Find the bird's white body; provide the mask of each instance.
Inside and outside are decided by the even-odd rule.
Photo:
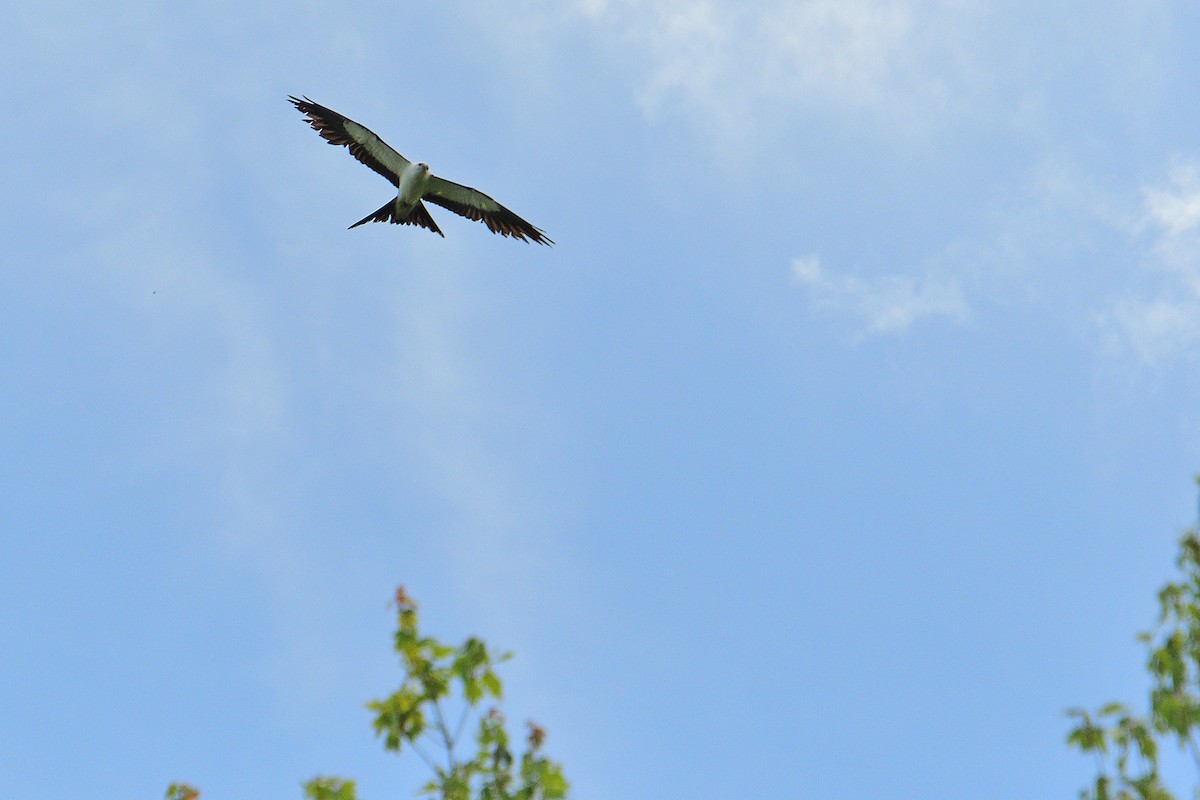
[[[425,162],[415,163],[410,162],[399,175],[397,203],[405,208],[410,208],[418,202],[424,196],[430,177],[429,167]]]

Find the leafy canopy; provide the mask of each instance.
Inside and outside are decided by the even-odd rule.
[[[1156,627],[1137,636],[1147,649],[1147,669],[1152,679],[1148,715],[1137,715],[1121,702],[1110,702],[1093,713],[1078,707],[1066,712],[1076,723],[1067,736],[1068,745],[1095,756],[1098,771],[1094,782],[1079,793],[1082,800],[1174,800],[1175,796],[1162,781],[1159,766],[1160,740],[1174,741],[1181,749],[1189,752],[1200,769],[1200,746],[1197,742],[1197,732],[1200,727],[1200,529],[1192,528],[1181,537],[1176,564],[1180,574],[1176,580],[1167,583],[1158,593],[1160,611]]]
[[[394,596],[398,625],[392,641],[405,674],[398,689],[387,697],[366,704],[374,716],[373,727],[388,751],[412,750],[429,765],[435,776],[421,788],[420,793],[439,800],[558,800],[567,796],[569,785],[560,766],[542,753],[546,730],[532,722],[527,723],[526,750],[517,758],[502,713],[495,705],[482,709],[485,700],[500,701],[503,684],[493,668],[512,654],[492,652],[484,642],[473,636],[454,648],[420,631],[416,604],[400,586]],[[355,781],[334,777],[317,776],[302,786],[307,800],[357,800]],[[199,792],[187,784],[171,784],[165,800],[197,800]],[[459,750],[464,731],[471,718],[477,718],[473,749],[464,755]]]

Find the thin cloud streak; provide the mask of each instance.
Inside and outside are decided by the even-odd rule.
[[[466,597],[474,610],[505,630],[526,632],[527,620],[537,618],[536,609],[545,604],[546,579],[562,554],[553,537],[554,506],[537,489],[538,479],[533,463],[549,412],[501,377],[505,370],[491,368],[469,357],[480,342],[470,343],[470,319],[481,307],[471,289],[458,280],[460,267],[448,259],[429,272],[417,274],[406,286],[396,334],[400,359],[395,385],[401,414],[396,417],[395,435],[413,463],[412,472],[445,508],[445,526],[436,534],[449,564],[448,572],[460,596]],[[497,608],[493,598],[506,593],[510,601]]]
[[[922,281],[906,276],[889,275],[872,280],[847,275],[841,276],[827,274],[816,255],[793,260],[791,271],[794,280],[805,288],[811,305],[816,309],[834,311],[857,319],[861,325],[860,336],[903,334],[918,320],[941,317],[961,323],[969,317],[969,309],[956,283],[929,279]]]
[[[273,303],[192,230],[173,225],[166,209],[173,209],[163,190],[138,173],[93,211],[103,236],[90,245],[97,256],[89,267],[107,276],[117,302],[126,302],[147,333],[145,346],[158,358],[185,365],[171,375],[180,385],[156,389],[161,417],[154,418],[143,456],[168,474],[185,474],[193,493],[211,506],[200,545],[257,576],[254,602],[265,602],[271,610],[270,647],[263,668],[281,695],[280,705],[291,708],[323,696],[338,670],[337,660],[329,654],[322,600],[312,592],[321,568],[307,551],[305,521],[311,511],[304,492],[308,476],[301,457],[304,445],[295,416],[295,384]],[[147,204],[161,210],[131,225],[108,222],[125,216],[133,196],[161,201]]]
[[[942,123],[954,103],[971,94],[970,84],[977,79],[965,63],[961,40],[974,30],[969,8],[955,2],[919,3],[908,0],[787,0],[750,6],[719,0],[673,0],[653,3],[642,0],[586,0],[576,4],[577,11],[595,27],[599,39],[624,54],[623,61],[634,66],[634,99],[648,117],[677,105],[697,117],[697,123],[722,139],[743,137],[780,113],[791,114],[806,108],[812,112],[866,111],[888,117],[891,129],[925,129]]]
[[[1125,290],[1100,317],[1100,324],[1108,331],[1110,344],[1119,349],[1122,345],[1132,350],[1143,363],[1149,364],[1194,353],[1200,341],[1200,162],[1194,159],[1180,159],[1169,169],[1166,185],[1142,187],[1142,216],[1139,230],[1152,239],[1145,252],[1139,283],[1158,283],[1157,291],[1148,292],[1140,287]]]

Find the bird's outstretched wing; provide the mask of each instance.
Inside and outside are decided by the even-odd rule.
[[[522,240],[545,245],[553,245],[554,241],[545,236],[543,231],[522,218],[490,197],[475,189],[431,175],[423,198],[469,219],[484,222],[492,232]]]
[[[399,185],[399,177],[410,162],[366,127],[328,108],[313,102],[306,97],[301,99],[289,95],[290,100],[300,112],[304,114],[312,128],[331,144],[345,146],[356,159],[390,181],[394,185]]]

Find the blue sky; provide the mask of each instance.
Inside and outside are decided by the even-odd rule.
[[[1063,747],[1065,706],[1142,696],[1136,632],[1150,624],[1179,531],[1194,521],[1200,445],[1200,12],[1194,4],[844,0],[332,3],[123,3],[119,9],[50,0],[4,10],[3,98],[0,333],[0,637],[0,773],[12,797],[157,797],[172,779],[198,783],[207,798],[300,797],[298,783],[319,772],[357,777],[364,798],[405,796],[425,778],[421,762],[382,753],[362,704],[396,685],[387,600],[400,582],[420,601],[429,629],[455,640],[474,633],[518,654],[505,671],[511,720],[539,719],[580,800],[677,797],[1074,797],[1092,765]],[[554,249],[524,246],[434,207],[447,238],[396,225],[345,229],[387,199],[390,186],[306,127],[285,96],[304,94],[366,124],[408,157],[491,194],[555,238]]]

